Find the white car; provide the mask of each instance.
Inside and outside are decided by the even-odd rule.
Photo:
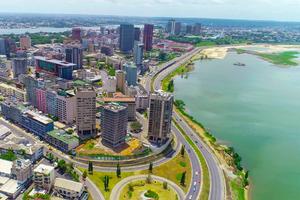
[[[195,175],[198,175],[198,172],[196,170]]]
[[[194,182],[194,186],[198,183]]]
[[[192,199],[192,195],[191,196],[190,194],[189,199]]]

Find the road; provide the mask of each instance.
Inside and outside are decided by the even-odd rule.
[[[120,194],[123,187],[132,181],[143,180],[145,180],[147,176],[148,175],[138,175],[134,176],[131,176],[121,180],[121,181],[116,184],[111,193],[110,199],[113,200],[119,199]],[[162,182],[167,182],[169,187],[175,191],[178,195],[179,200],[183,200],[185,195],[181,188],[177,185],[171,181],[167,179],[163,178],[159,176],[151,175],[152,181],[154,181],[155,180],[164,183]],[[174,197],[170,197],[170,199],[174,199]]]
[[[210,188],[210,192],[209,199],[216,200],[225,199],[225,184],[223,175],[218,162],[214,155],[201,139],[197,137],[193,130],[191,130],[189,126],[185,124],[184,120],[180,118],[180,116],[176,113],[174,113],[173,116],[177,120],[179,124],[187,134],[193,141],[197,141],[199,143],[195,143],[201,152],[205,159],[209,169],[210,177],[211,181]],[[152,87],[156,90],[161,88],[161,83],[164,78],[173,71],[179,67],[194,56],[198,51],[208,47],[202,47],[200,48],[196,48],[191,52],[187,53],[183,55],[177,59],[178,62],[173,64],[169,67],[163,66],[159,69],[152,73],[152,74],[146,83],[146,88],[149,92],[151,88],[151,81],[154,76],[159,72],[161,72],[157,76]],[[180,136],[181,135],[172,124],[172,130],[177,136],[182,144],[185,144],[186,140],[182,137],[181,139]],[[192,192],[193,184],[191,186],[188,193],[187,198],[194,193],[193,199],[197,199],[198,193],[198,189],[196,192]],[[192,163],[193,167],[193,172],[196,167],[196,164]],[[201,145],[204,148],[200,148]],[[195,159],[199,160],[198,158]],[[193,136],[190,135],[193,134]]]

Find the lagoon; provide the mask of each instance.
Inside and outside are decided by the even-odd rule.
[[[193,116],[213,133],[219,140],[224,141],[235,148],[242,158],[242,164],[245,168],[250,170],[251,188],[251,199],[258,200],[274,199],[279,200],[300,199],[300,178],[300,153],[299,149],[300,139],[300,80],[300,67],[294,67],[286,68],[278,67],[256,56],[248,54],[237,54],[233,52],[229,52],[224,60],[195,60],[195,71],[191,72],[186,78],[177,75],[174,79],[175,89],[174,93],[175,99],[182,99],[186,104],[187,113]],[[242,62],[247,66],[237,66],[232,64],[236,62]]]

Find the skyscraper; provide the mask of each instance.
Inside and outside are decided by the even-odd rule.
[[[107,103],[109,104],[105,104],[102,108],[102,116],[103,114],[101,121],[101,137],[103,142],[114,147],[119,146],[125,143],[126,133],[127,129],[128,109],[120,103],[121,104],[113,103]]]
[[[28,74],[28,72],[27,59],[23,58],[16,58],[12,59],[13,76],[15,78],[19,76],[21,74]]]
[[[83,67],[82,61],[83,59],[83,50],[81,45],[79,44],[67,44],[66,49],[66,61],[72,63],[76,64],[78,66],[74,66],[73,69],[73,70],[82,69]]]
[[[167,31],[170,35],[174,35],[175,27],[175,20],[171,19],[168,21],[167,30]]]
[[[137,65],[141,65],[143,60],[143,56],[144,44],[143,44],[138,41],[134,41],[134,45],[133,58],[133,62]]]
[[[145,24],[144,27],[144,31],[143,40],[145,47],[146,51],[150,51],[152,50],[153,40],[153,32],[154,26],[151,24]]]
[[[169,135],[171,128],[171,124],[173,105],[173,97],[172,93],[161,91],[163,90],[157,90],[155,91],[150,93],[149,97],[148,118],[148,137],[150,141],[152,141],[160,143],[164,143],[166,139]]]
[[[181,23],[180,22],[176,22],[175,25],[175,29],[174,33],[175,35],[179,35],[181,31]]]
[[[126,80],[125,79],[126,73],[122,70],[116,70],[116,78],[117,86],[119,89],[121,93],[125,94],[125,84]]]
[[[191,34],[192,32],[192,26],[188,25],[187,27],[186,25],[186,34]]]
[[[2,38],[0,38],[0,55],[6,55],[6,49],[5,40]]]
[[[79,28],[72,28],[72,39],[73,41],[77,40],[81,42],[81,29]]]
[[[36,90],[38,82],[36,79],[31,76],[26,76],[25,81],[27,97],[28,102],[32,105],[36,107]]]
[[[28,36],[20,36],[20,41],[19,39],[20,43],[20,48],[21,46],[24,50],[24,47],[25,45],[27,49],[31,48],[31,38]]]
[[[75,89],[75,105],[76,111],[75,109],[77,133],[79,137],[83,137],[87,135],[96,135],[96,104],[96,93],[94,88],[90,86],[86,85],[84,86],[77,86]]]
[[[137,85],[136,81],[137,83],[137,69],[136,65],[132,62],[128,62],[123,65],[123,71],[127,72],[126,73],[126,74],[125,78],[128,84],[128,86],[132,86],[131,85],[135,86]]]
[[[201,31],[201,23],[196,23],[194,27],[194,31],[193,29],[195,35],[200,35]]]
[[[140,35],[141,33],[140,28],[135,27],[134,30],[134,41],[140,41]]]
[[[120,27],[120,32],[119,47],[121,52],[126,53],[133,50],[134,36],[134,26],[130,24],[121,24]]]

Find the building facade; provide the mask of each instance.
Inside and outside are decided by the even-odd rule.
[[[73,41],[77,40],[81,42],[81,29],[79,28],[72,28],[72,39]]]
[[[147,51],[151,51],[152,50],[153,42],[153,34],[154,26],[151,24],[145,24],[144,27],[143,41],[145,46],[145,50]]]
[[[21,74],[28,74],[28,72],[27,59],[23,58],[16,58],[12,59],[13,76],[15,78],[19,76]]]
[[[106,104],[114,102],[116,102],[114,103],[118,102],[127,107],[128,109],[128,121],[135,121],[136,119],[136,107],[135,98],[104,98],[104,103]]]
[[[57,108],[56,93],[54,90],[47,90],[46,93],[46,99],[47,109],[47,113],[53,116],[57,116]]]
[[[84,187],[83,183],[73,181],[61,178],[56,178],[54,184],[54,191],[61,195],[65,198],[70,199],[80,199],[80,197],[84,191]]]
[[[125,85],[126,81],[125,76],[126,78],[126,72],[125,72],[122,70],[116,70],[115,74],[116,73],[117,88],[118,87],[121,93],[125,94]]]
[[[140,38],[141,32],[140,28],[136,27],[134,29],[134,41],[140,41]]]
[[[171,129],[171,123],[173,107],[173,97],[172,93],[161,91],[163,90],[157,90],[155,91],[150,93],[149,97],[148,116],[148,139],[151,141],[159,143],[164,143],[168,137],[170,133]]]
[[[48,191],[48,192],[53,188],[55,177],[55,171],[53,166],[46,165],[42,164],[38,165],[33,171],[34,179],[33,177],[35,189],[36,188],[39,189],[43,189]]]
[[[56,109],[57,116],[59,121],[68,124],[72,124],[75,116],[74,111],[75,101],[72,95],[70,95],[61,91],[58,91],[56,95],[56,105],[57,111]]]
[[[170,35],[174,35],[175,27],[175,20],[171,19],[168,21],[167,27],[167,31]]]
[[[120,27],[120,33],[119,44],[119,48],[121,52],[128,52],[133,50],[134,36],[134,26],[130,24],[121,24]]]
[[[11,171],[12,177],[18,181],[21,184],[25,183],[28,180],[32,177],[32,164],[31,160],[27,159],[26,160],[24,159],[18,158],[18,159],[14,161],[12,167]]]
[[[144,44],[143,44],[138,41],[134,41],[133,59],[133,62],[137,65],[141,65],[143,61],[143,56]]]
[[[123,71],[127,72],[126,73],[126,74],[125,78],[128,84],[128,86],[132,86],[130,85],[136,86],[137,84],[137,69],[136,65],[132,62],[128,62],[123,65]]]
[[[47,105],[46,90],[45,90],[41,88],[36,88],[36,106],[39,110],[45,112],[43,113],[47,113]]]
[[[103,142],[111,146],[116,147],[121,145],[125,143],[125,141],[127,130],[128,108],[120,103],[107,103],[102,106],[102,110],[101,125],[101,137]]]
[[[25,45],[27,49],[31,48],[31,38],[28,36],[20,36],[19,43],[20,41],[20,48],[21,46],[24,50]]]
[[[192,26],[188,25],[187,27],[186,25],[186,34],[191,34],[192,32]]]
[[[72,63],[76,64],[76,66],[73,66],[73,70],[83,69],[83,49],[81,45],[79,44],[71,44],[73,43],[66,45],[66,61]]]
[[[179,35],[181,31],[181,23],[180,22],[176,22],[175,25],[175,29],[174,33],[175,35]]]
[[[31,105],[36,106],[36,90],[38,81],[34,78],[31,76],[27,76],[25,79],[26,90],[27,98],[28,101]]]

